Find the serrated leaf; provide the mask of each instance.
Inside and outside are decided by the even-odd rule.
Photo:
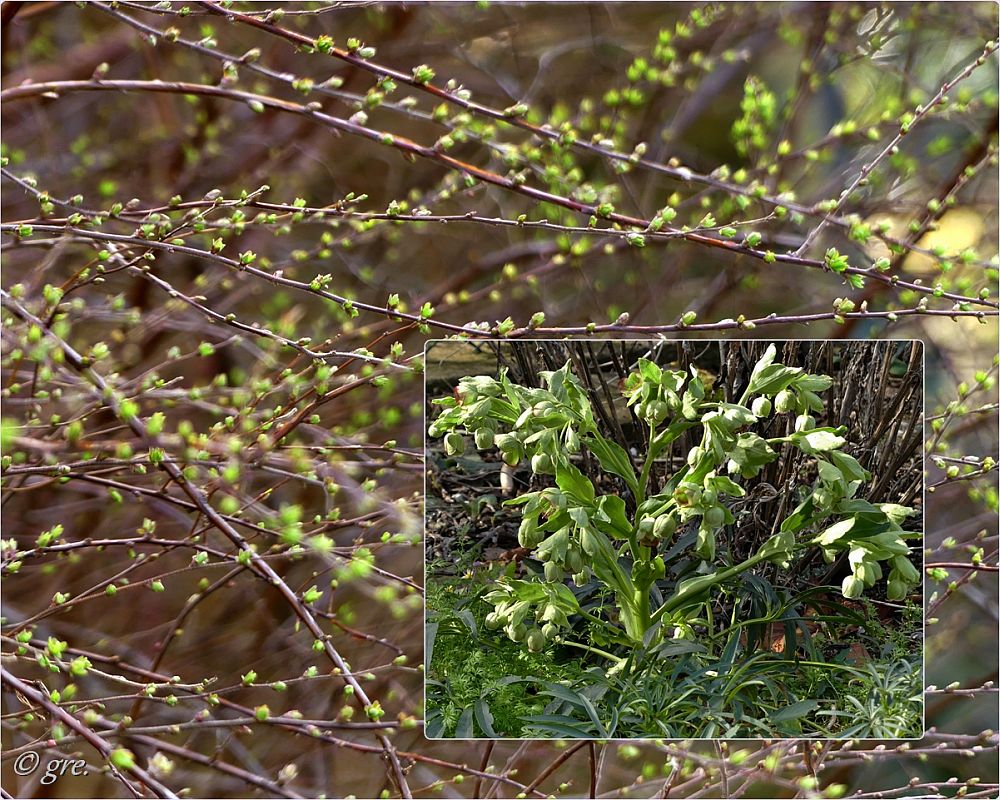
[[[660,367],[653,362],[641,357],[638,361],[638,370],[643,379],[646,381],[659,384],[662,376],[662,371]]]
[[[770,448],[766,441],[756,434],[750,433],[740,433],[737,438],[735,446],[728,454],[730,459],[736,463],[741,471],[750,470],[758,470],[765,465],[778,458],[778,454]]]
[[[780,531],[790,531],[794,533],[806,527],[811,519],[813,511],[813,500],[811,494],[783,521],[780,527]]]
[[[811,541],[815,544],[823,546],[827,546],[837,541],[850,532],[854,527],[857,521],[857,517],[852,517],[841,521],[828,528],[822,532]]]
[[[846,475],[852,480],[863,481],[868,479],[871,475],[860,464],[854,457],[840,451],[834,450],[829,453],[829,457],[834,464]]]
[[[594,706],[587,697],[560,684],[546,681],[542,682],[546,689],[540,694],[546,694],[582,708],[597,729],[599,738],[606,738],[606,732]]]
[[[753,377],[747,390],[749,394],[774,395],[786,388],[803,372],[800,368],[790,367],[780,364],[771,364],[761,369],[759,373]]]
[[[628,453],[618,444],[599,435],[589,436],[585,439],[586,445],[599,461],[603,469],[623,479],[635,497],[639,494],[638,480]]]
[[[845,499],[838,504],[836,508],[837,512],[843,514],[881,514],[880,509],[876,506],[865,500],[861,499]]]
[[[556,482],[559,488],[564,492],[587,504],[592,503],[595,497],[595,491],[592,483],[580,470],[567,461],[561,461],[556,468]]]
[[[761,547],[757,555],[767,559],[773,563],[782,563],[787,560],[792,553],[795,547],[795,538],[793,533],[789,531],[782,531],[770,537]]]
[[[706,482],[719,493],[723,493],[732,496],[741,497],[745,495],[745,490],[726,476],[716,476],[706,479]]]
[[[521,721],[529,724],[532,730],[550,733],[559,738],[593,738],[593,734],[570,717],[563,715],[530,715],[520,717]]]
[[[813,374],[807,374],[802,376],[794,382],[796,387],[802,390],[814,392],[824,391],[830,388],[833,383],[833,379],[829,376]]]
[[[705,395],[704,385],[697,373],[696,369],[692,366],[692,377],[682,397],[682,413],[685,418],[692,421],[698,417],[698,408]]]
[[[830,429],[817,428],[813,430],[794,434],[792,438],[802,451],[812,454],[837,450],[847,442],[844,438],[836,434]]]
[[[707,648],[701,643],[694,641],[681,639],[670,640],[665,642],[656,649],[655,654],[660,657],[664,658],[692,653],[707,653]]]
[[[751,388],[754,384],[754,382],[761,372],[773,363],[776,356],[776,347],[774,343],[769,344],[764,353],[754,366],[751,373],[750,382]]]
[[[598,513],[595,518],[595,523],[611,535],[620,538],[626,538],[632,534],[632,526],[627,515],[624,500],[616,495],[605,495],[598,498]]]
[[[909,517],[918,514],[917,510],[909,507],[890,503],[878,503],[877,507],[889,520],[897,525],[902,525],[905,520]]]
[[[465,624],[474,637],[478,635],[478,630],[475,618],[471,612],[463,609],[455,612],[456,616]]]

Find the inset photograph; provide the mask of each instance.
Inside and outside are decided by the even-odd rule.
[[[916,341],[732,341],[518,340],[506,342],[431,341],[426,347],[426,731],[428,738],[824,738],[913,739],[923,734],[922,532],[923,528],[923,345]]]

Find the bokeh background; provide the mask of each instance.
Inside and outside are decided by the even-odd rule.
[[[997,309],[997,7],[994,3],[542,4],[253,4],[151,3],[8,3],[2,5],[3,509],[3,784],[12,797],[130,796],[99,747],[50,717],[57,705],[111,746],[130,748],[140,769],[168,790],[201,797],[288,796],[786,796],[856,792],[860,796],[997,795],[997,605]],[[453,335],[585,335],[589,324],[604,335],[920,338],[927,348],[927,563],[942,565],[927,580],[928,737],[908,748],[802,744],[432,743],[422,739],[422,348],[426,338]],[[91,774],[45,785],[12,769],[23,751],[87,758]],[[349,662],[375,716],[335,671],[331,648]],[[245,537],[237,546],[197,503],[204,500]],[[18,690],[7,675],[48,695],[48,707]],[[75,676],[65,664],[84,655],[93,667]],[[296,601],[260,573],[269,563]],[[318,651],[306,617],[324,632]]]

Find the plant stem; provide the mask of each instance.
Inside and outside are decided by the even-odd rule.
[[[598,623],[603,627],[609,625],[606,621],[595,615],[585,610],[581,607],[578,611],[579,614],[592,621]]]
[[[644,461],[639,479],[639,494],[637,498],[637,505],[642,503],[645,498],[646,487],[653,464],[652,451],[653,442],[655,431],[655,426],[650,425],[646,457]]]
[[[649,586],[637,587],[635,594],[635,599],[642,630],[644,634],[652,625],[654,621],[650,618],[649,599]]]
[[[651,623],[658,621],[664,614],[674,610],[681,606],[691,597],[700,594],[713,586],[717,585],[767,559],[767,555],[755,555],[749,559],[714,575],[714,579],[707,583],[689,587],[675,594],[660,607],[650,618]]]
[[[614,655],[598,648],[580,643],[567,640],[558,640],[559,644],[575,647],[585,650],[612,660],[619,664],[626,659]]]

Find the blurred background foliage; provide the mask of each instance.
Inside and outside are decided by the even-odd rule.
[[[128,787],[214,796],[532,795],[609,796],[839,795],[996,796],[996,677],[997,7],[994,3],[552,4],[4,3],[2,7],[4,784],[13,796],[128,796]],[[906,747],[769,745],[430,743],[421,738],[422,343],[431,335],[587,335],[921,338],[927,346],[927,637],[928,737]],[[26,749],[87,757],[92,774],[46,785],[13,774],[13,758]],[[133,751],[137,769],[107,770],[112,746]],[[51,723],[60,707],[82,728]]]

